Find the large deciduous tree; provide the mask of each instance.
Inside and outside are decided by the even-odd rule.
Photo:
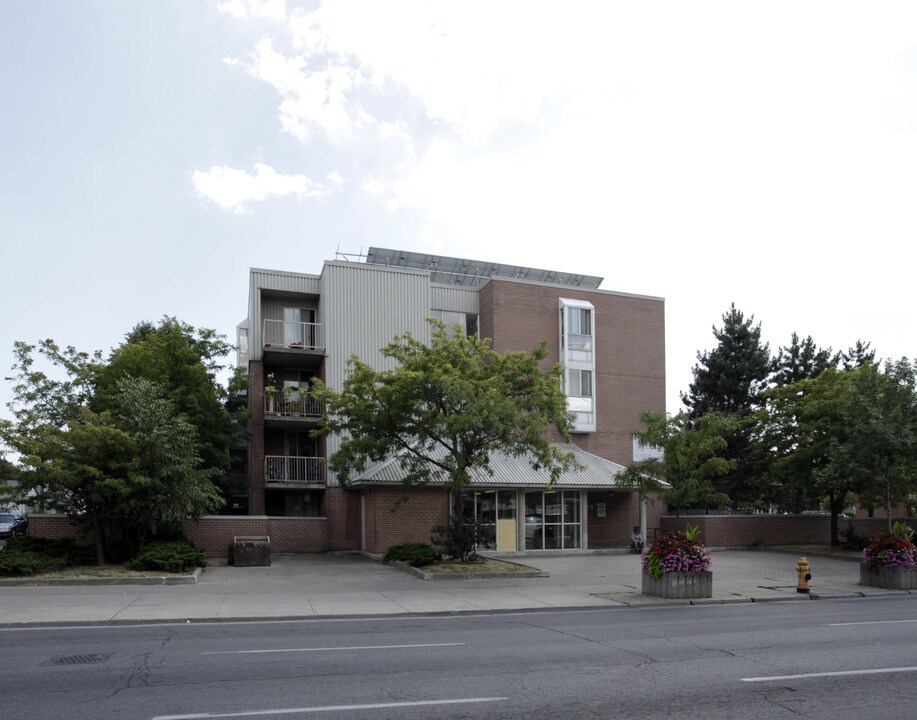
[[[660,456],[635,463],[627,468],[621,482],[645,493],[659,494],[676,513],[687,507],[710,507],[729,503],[729,497],[716,489],[715,480],[728,473],[736,462],[725,457],[727,446],[726,436],[734,429],[735,421],[729,417],[716,413],[708,413],[692,423],[684,412],[672,416],[659,412],[646,412],[641,415],[642,428],[632,433],[643,445],[657,448],[662,451]]]
[[[461,516],[462,490],[472,479],[472,471],[489,472],[491,455],[498,452],[526,459],[534,468],[547,470],[553,480],[576,466],[573,457],[549,441],[548,429],[552,427],[567,441],[573,424],[560,383],[560,368],[541,369],[548,352],[544,345],[531,352],[496,353],[487,339],[461,334],[450,336],[442,322],[432,321],[432,341],[429,346],[407,334],[394,339],[381,353],[396,362],[394,369],[378,371],[355,357],[350,360],[348,373],[340,393],[318,382],[314,393],[325,403],[326,412],[319,433],[340,435],[340,446],[329,459],[329,465],[343,484],[374,464],[395,455],[405,472],[405,486],[440,482],[453,491],[457,513]]]
[[[45,340],[34,346],[19,342],[14,345],[13,421],[0,421],[0,443],[19,457],[14,475],[14,499],[40,509],[60,509],[86,525],[94,538],[100,562],[104,556],[119,558],[131,553],[156,533],[177,531],[181,518],[198,516],[217,507],[218,492],[210,480],[222,472],[229,439],[223,428],[232,426],[227,411],[218,404],[222,394],[212,375],[219,352],[228,349],[211,331],[199,331],[167,317],[157,329],[148,324],[139,325],[106,363],[99,352],[91,355]],[[210,433],[211,465],[205,464],[195,419]],[[182,398],[188,413],[177,407],[172,397]]]

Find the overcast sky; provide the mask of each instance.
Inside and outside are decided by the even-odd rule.
[[[248,270],[251,266],[314,273],[338,251],[356,254],[377,246],[604,276],[604,288],[666,299],[668,410],[677,412],[698,350],[714,347],[711,329],[732,303],[757,320],[774,350],[795,332],[838,350],[868,339],[881,357],[915,356],[914,242],[917,230],[917,3],[773,2],[324,2],[269,0],[8,0],[0,4],[0,363],[6,376],[14,340],[49,338],[87,350],[110,350],[136,322],[168,315],[235,337],[235,326],[247,313]]]

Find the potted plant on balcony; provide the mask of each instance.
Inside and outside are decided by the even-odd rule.
[[[875,587],[903,590],[917,589],[917,554],[913,540],[914,530],[900,521],[893,524],[891,534],[886,533],[873,538],[863,552],[864,561],[860,566],[860,584]]]
[[[666,533],[656,540],[642,555],[642,593],[667,598],[677,598],[690,599],[712,597],[712,587],[711,556],[709,551],[698,539],[698,527],[689,524],[684,531],[673,531]]]

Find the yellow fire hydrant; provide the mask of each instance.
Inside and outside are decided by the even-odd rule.
[[[798,577],[797,590],[798,593],[810,593],[809,580],[811,580],[810,565],[806,558],[803,556],[796,562],[796,568]]]

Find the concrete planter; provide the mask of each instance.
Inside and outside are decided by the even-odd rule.
[[[859,584],[867,586],[898,590],[917,590],[917,567],[903,567],[881,568],[877,570],[870,569],[866,563],[861,563]]]
[[[642,574],[642,593],[672,599],[688,599],[711,598],[713,592],[712,571],[694,572],[675,572],[665,573],[659,578],[654,577],[644,570]]]

